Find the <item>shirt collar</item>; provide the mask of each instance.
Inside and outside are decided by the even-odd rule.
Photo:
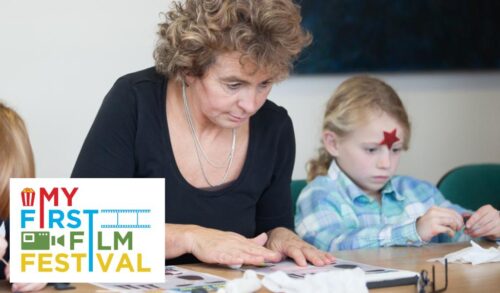
[[[395,177],[393,176],[385,185],[382,189],[381,192],[382,196],[391,196],[395,199],[399,201],[401,201],[405,199],[405,198],[402,194],[398,193],[394,187],[394,181]]]
[[[366,202],[371,202],[376,200],[369,196],[360,188],[340,169],[335,160],[332,160],[328,171],[328,175],[333,181],[337,181],[342,188],[346,194],[353,202],[357,201]],[[384,186],[381,191],[382,196],[392,196],[399,201],[404,199],[405,197],[396,192],[393,186],[393,176]]]

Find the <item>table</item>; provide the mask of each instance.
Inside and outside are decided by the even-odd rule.
[[[375,265],[419,272],[423,269],[427,269],[430,274],[433,264],[436,266],[437,288],[444,287],[444,266],[438,263],[427,263],[426,259],[444,256],[446,254],[469,246],[468,242],[463,243],[447,244],[434,244],[421,247],[396,247],[335,252],[335,256],[344,259]],[[458,292],[462,293],[473,292],[500,292],[500,262],[474,266],[470,264],[449,264],[448,269],[448,288],[446,292]],[[217,275],[229,279],[238,278],[242,276],[241,272],[217,266],[202,264],[182,265],[182,267],[198,271]],[[401,286],[399,287],[384,288],[369,290],[374,293],[383,292],[391,293],[396,292],[416,292],[416,286]],[[78,289],[65,292],[107,292],[90,284],[72,284]],[[494,243],[484,241],[479,244],[484,247],[489,247],[494,245]],[[0,292],[9,289],[5,283],[0,285]],[[61,292],[50,288],[46,288],[40,292]],[[262,289],[258,293],[264,293],[269,291]]]
[[[432,265],[434,264],[436,268],[436,273],[437,283],[436,288],[440,288],[444,286],[444,266],[436,262],[430,263],[425,260],[432,258],[441,257],[451,252],[470,246],[469,242],[446,244],[433,244],[422,247],[397,247],[343,251],[333,254],[339,258],[380,266],[412,271],[419,272],[425,268],[431,275]],[[458,292],[462,293],[473,292],[500,292],[500,263],[493,263],[483,264],[474,266],[470,264],[448,264],[448,288],[446,292]],[[230,279],[239,277],[242,274],[230,270],[199,264],[182,266],[190,269],[217,275]],[[402,292],[416,292],[416,285],[374,289],[369,291],[374,293],[383,292],[391,293]],[[492,242],[483,241],[479,243],[482,247],[490,247],[495,244]],[[259,293],[270,292],[263,289]]]
[[[469,246],[469,242],[454,244],[437,244],[420,247],[397,247],[368,250],[359,250],[337,253],[336,256],[356,261],[382,266],[418,272],[424,269],[431,273],[433,263],[436,268],[437,288],[444,287],[444,266],[436,262],[432,263],[426,262],[427,259],[441,257],[449,253]],[[448,288],[446,292],[458,292],[462,293],[471,292],[498,292],[500,289],[500,263],[493,263],[483,264],[474,266],[470,264],[448,264]],[[416,292],[415,286],[404,286],[371,290],[369,292]],[[479,242],[482,247],[492,247],[494,242]]]

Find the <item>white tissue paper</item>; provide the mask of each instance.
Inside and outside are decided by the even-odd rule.
[[[304,279],[291,279],[288,275],[281,271],[275,272],[268,275],[262,280],[262,284],[269,290],[272,292],[295,293],[313,292],[316,293],[341,292],[348,293],[367,293],[368,291],[366,284],[365,275],[364,271],[359,268],[348,270],[338,270],[318,273],[311,275],[306,275]]]
[[[218,289],[217,293],[251,293],[256,291],[261,288],[261,283],[255,271],[251,270],[246,270],[242,278],[235,279],[227,282],[224,288]]]
[[[440,261],[438,262],[444,263],[444,258],[448,259],[448,263],[470,263],[473,265],[492,262],[500,262],[500,247],[491,247],[487,249],[483,248],[471,240],[471,247],[468,247],[455,252],[450,253],[440,258],[435,258],[427,260],[429,262]]]

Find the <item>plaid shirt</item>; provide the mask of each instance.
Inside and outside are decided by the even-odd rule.
[[[327,176],[319,176],[306,186],[299,196],[297,203],[297,211],[295,217],[296,231],[304,240],[325,251],[331,251],[386,246],[419,246],[425,243],[418,234],[416,228],[416,219],[433,206],[438,206],[452,209],[461,214],[469,211],[446,200],[436,187],[429,183],[405,176],[393,176],[381,191],[382,196],[381,203],[366,194],[345,175],[333,160]],[[464,241],[470,238],[461,231],[452,239],[445,234],[434,237],[430,242],[441,242]]]

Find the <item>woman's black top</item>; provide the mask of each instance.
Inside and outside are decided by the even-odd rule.
[[[165,178],[165,223],[193,224],[225,231],[232,231],[250,238],[277,227],[286,227],[293,230],[290,186],[295,154],[295,142],[292,122],[285,109],[268,100],[250,119],[250,135],[246,160],[238,178],[220,190],[210,191],[195,188],[183,178],[177,166],[173,153],[166,118],[166,95],[167,79],[156,72],[153,67],[145,70],[127,75],[118,79],[104,100],[84,143],[71,176],[77,178]],[[187,256],[167,261],[166,264],[193,262],[197,259]]]

